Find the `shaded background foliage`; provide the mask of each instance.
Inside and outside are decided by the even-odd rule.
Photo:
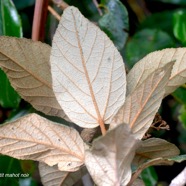
[[[98,1],[99,7],[99,12],[93,0],[65,0],[67,4],[77,6],[83,14],[89,19],[95,23],[111,38],[123,57],[125,62],[126,67],[130,70],[135,63],[147,54],[156,50],[173,47],[182,47],[186,46],[186,0],[141,0],[102,0]],[[158,131],[154,130],[150,131],[151,135],[165,139],[177,145],[183,154],[186,153],[186,85],[179,88],[171,95],[165,98],[159,111],[162,117],[170,127],[170,131],[162,130]],[[0,0],[0,35],[31,38],[32,32],[32,28],[35,0]],[[32,161],[21,161],[5,156],[0,156],[0,185],[11,185],[32,186],[41,185],[37,169],[37,163]],[[4,73],[0,70],[0,124],[5,122],[35,111],[30,105],[20,98],[20,96],[14,91]],[[185,167],[186,163],[182,163],[171,166],[152,167],[144,170],[141,176],[147,186],[160,185],[166,185]],[[47,20],[45,28],[45,35],[44,42],[50,44],[58,22],[56,18],[48,12]],[[21,177],[5,178],[1,173],[29,174],[29,177]],[[51,2],[48,2],[60,15],[63,11]]]

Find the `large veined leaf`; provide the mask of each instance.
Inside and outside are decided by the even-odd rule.
[[[97,186],[106,186],[127,185],[131,177],[131,163],[135,153],[135,151],[138,146],[138,140],[136,140],[133,134],[131,134],[127,124],[123,124],[106,133],[106,135],[97,139],[93,142],[93,146],[91,150],[87,150],[85,153],[85,163],[89,172]]]
[[[63,185],[64,186],[71,186],[75,184],[87,171],[85,167],[82,168],[77,171],[73,172],[68,172],[60,171],[57,166],[51,166],[53,167],[46,165],[48,164],[43,163],[39,163],[39,170],[42,182],[44,186],[59,186]]]
[[[128,95],[135,90],[134,89],[146,79],[151,73],[164,66],[171,61],[175,60],[176,61],[173,67],[173,69],[168,83],[166,87],[165,95],[167,95],[174,91],[175,89],[186,82],[186,48],[172,48],[170,49],[166,49],[159,51],[154,52],[149,54],[138,62],[136,64],[127,75],[127,95]]]
[[[49,60],[50,50],[50,46],[47,45],[40,42],[34,42],[30,40],[22,38],[20,39],[12,37],[0,37],[0,66],[6,73],[12,85],[23,98],[30,103],[38,110],[44,112],[45,114],[59,116],[68,119],[65,115],[57,101],[54,95],[52,88],[52,81],[51,77]]]
[[[57,165],[60,171],[73,171],[78,170],[84,161],[84,144],[78,133],[75,129],[58,124],[48,120],[36,114],[30,114],[11,123],[5,124],[0,127],[0,153],[19,159],[28,159],[43,162],[50,166]]]
[[[114,118],[112,122],[111,126],[117,125],[123,123],[127,123],[130,127],[135,135],[136,138],[141,139],[144,135],[152,123],[153,120],[155,115],[159,108],[164,95],[165,86],[169,80],[169,79],[174,62],[170,62],[164,67],[152,72],[143,82],[143,83],[138,86],[130,95],[128,95],[124,104],[120,109]]]
[[[51,63],[53,86],[54,92],[59,103],[61,105],[65,112],[72,121],[82,127],[89,128],[93,128],[104,123],[109,123],[118,110],[124,102],[125,98],[126,85],[125,74],[125,70],[122,58],[110,39],[96,26],[83,17],[79,10],[73,7],[68,7],[64,12],[54,37],[52,45],[51,58],[50,57]]]
[[[136,151],[136,155],[134,159],[134,162],[139,165],[147,161],[148,160],[158,158],[160,157],[165,158],[170,158],[179,155],[180,152],[178,148],[173,144],[165,140],[157,138],[151,138],[146,140],[145,140],[141,142],[140,146]]]

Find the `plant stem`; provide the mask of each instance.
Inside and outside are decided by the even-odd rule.
[[[50,6],[48,6],[48,9],[51,14],[58,20],[60,21],[61,16]]]
[[[101,8],[100,10],[99,5],[97,1],[98,0],[93,0],[93,2],[95,5],[98,11],[100,16],[104,15],[103,14]]]
[[[45,32],[45,25],[47,16],[48,6],[48,1],[50,0],[36,0],[35,8],[34,13],[33,25],[32,30],[32,40],[37,41],[39,40],[42,41],[44,40]]]

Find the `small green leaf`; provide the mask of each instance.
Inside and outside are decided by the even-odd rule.
[[[174,36],[183,43],[185,43],[186,45],[186,21],[185,23],[186,17],[186,11],[183,11],[181,10],[175,13],[174,14],[174,26],[173,28]]]
[[[155,186],[158,180],[158,177],[156,172],[154,168],[153,167],[149,167],[145,169],[144,169],[141,174],[141,176],[146,186],[150,186],[148,185],[152,186]]]
[[[124,47],[125,44],[128,37],[128,33],[127,32],[129,28],[128,18],[128,14],[127,10],[123,4],[118,0],[102,0],[101,3],[107,10],[106,10],[104,15],[100,18],[99,22],[98,22],[100,27],[110,38],[114,43],[116,47],[120,50]]]
[[[174,47],[175,46],[174,42],[170,36],[167,33],[160,30],[154,29],[145,29],[136,33],[131,40],[127,43],[126,48],[126,62],[128,67],[131,68],[132,68],[133,65],[147,54],[156,50],[160,50],[166,48]]]

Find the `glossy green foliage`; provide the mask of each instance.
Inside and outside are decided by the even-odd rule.
[[[22,37],[22,30],[21,21],[19,17],[18,13],[14,5],[11,0],[1,0],[0,3],[0,8],[1,12],[0,17],[0,35],[14,36],[18,37]],[[11,86],[4,72],[0,69],[0,105],[3,107],[14,108],[18,107],[20,101],[20,97]]]
[[[186,43],[186,11],[178,11],[174,13],[174,27],[173,29],[175,37],[182,43],[185,45]]]
[[[105,8],[103,8],[104,15],[100,18],[99,22],[98,22],[100,27],[110,38],[114,43],[116,47],[120,50],[124,47],[125,44],[128,37],[129,23],[128,16],[128,12],[124,5],[118,0],[102,0],[100,6]]]
[[[145,29],[136,33],[133,37],[128,43],[125,50],[126,50],[126,61],[128,68],[132,68],[133,65],[139,60],[146,55],[151,52],[165,48],[173,47],[175,46],[173,40],[167,33],[160,30],[154,29]]]
[[[21,21],[18,14],[16,9],[12,1],[10,0],[1,0],[0,3],[0,8],[1,12],[0,17],[1,22],[0,33],[2,35],[13,36],[20,37],[22,36],[22,32]]]
[[[158,177],[154,168],[152,167],[148,167],[150,168],[146,168],[146,169],[142,171],[141,176],[146,186],[155,186],[157,184],[158,178]]]

